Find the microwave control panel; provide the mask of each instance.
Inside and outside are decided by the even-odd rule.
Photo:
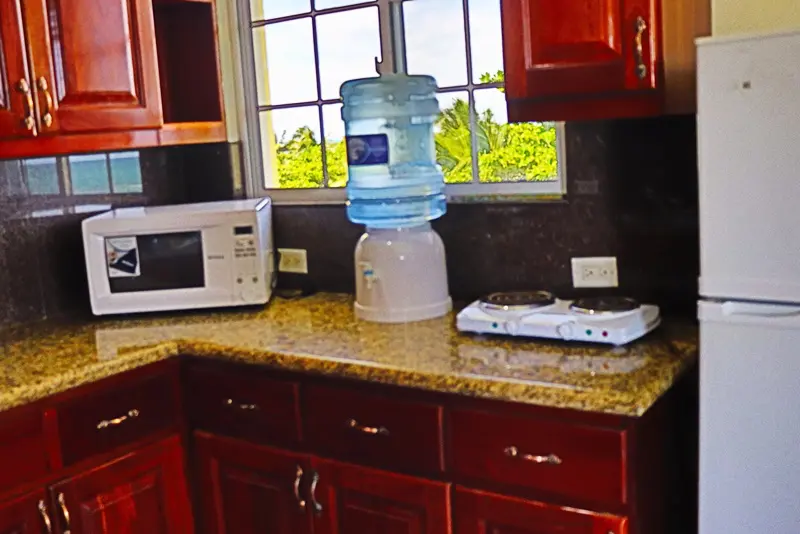
[[[266,290],[267,281],[262,279],[264,270],[260,266],[260,260],[257,248],[259,246],[252,226],[235,226],[234,231],[234,293],[238,300],[245,302],[256,302],[263,297]]]

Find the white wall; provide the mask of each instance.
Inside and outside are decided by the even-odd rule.
[[[748,33],[758,33],[783,30],[800,29],[800,0],[712,0],[712,23],[714,35],[722,35]]]

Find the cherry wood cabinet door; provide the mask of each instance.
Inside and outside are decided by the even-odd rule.
[[[152,0],[25,0],[26,24],[33,67],[40,133],[129,130],[160,127],[163,121],[157,65],[157,59]]]
[[[506,90],[510,101],[521,99],[550,102],[587,98],[598,99],[619,98],[627,93],[656,88],[659,76],[658,68],[659,18],[658,2],[650,0],[502,0]],[[543,120],[559,118],[549,116],[545,106],[540,112]]]
[[[84,472],[51,487],[51,495],[55,510],[54,519],[63,533],[69,531],[73,534],[190,534],[194,529],[186,487],[183,456],[179,439],[174,437],[144,448],[112,462]]]
[[[315,534],[450,534],[450,509],[449,484],[381,471],[333,461],[315,459],[314,463],[315,473],[310,482],[309,493],[312,510],[315,515]]]
[[[51,531],[52,523],[45,502],[45,495],[42,491],[34,493],[6,502],[0,502],[0,534],[40,534]]]
[[[27,57],[20,0],[3,0],[0,4],[0,139],[4,138],[36,135],[31,80],[28,74]]]
[[[212,534],[310,534],[311,528],[307,498],[303,496],[306,490],[308,457],[280,450],[198,432],[195,435],[196,455],[199,471],[197,477],[200,495],[203,531]]]
[[[456,487],[454,501],[454,518],[455,532],[461,534],[627,534],[627,519],[615,516],[563,508],[537,502]]]

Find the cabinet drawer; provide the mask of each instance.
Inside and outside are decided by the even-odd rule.
[[[626,499],[624,465],[625,435],[623,431],[525,417],[503,416],[485,412],[462,410],[454,410],[451,415],[453,472],[458,476],[473,481],[482,479],[494,483],[507,484],[594,502],[611,503],[624,503]]]
[[[48,472],[49,466],[43,428],[43,415],[40,410],[25,410],[0,414],[0,471],[0,492],[26,482],[34,480]]]
[[[217,434],[240,438],[260,443],[296,444],[300,441],[297,383],[270,379],[262,375],[214,368],[194,367],[189,371],[187,399],[191,426]]]
[[[64,464],[68,465],[96,454],[107,452],[115,448],[147,437],[158,432],[177,427],[177,410],[176,401],[177,393],[174,388],[174,380],[170,374],[136,380],[82,396],[72,401],[65,402],[58,407],[58,421]]]
[[[366,463],[415,472],[440,472],[443,468],[442,426],[441,422],[442,408],[437,405],[391,399],[385,396],[319,386],[311,386],[304,392],[304,419],[306,435],[314,450],[360,463]]]

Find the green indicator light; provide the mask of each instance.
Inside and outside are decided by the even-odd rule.
[[[586,332],[587,335],[590,336],[592,335],[592,331],[591,329],[587,329]]]

